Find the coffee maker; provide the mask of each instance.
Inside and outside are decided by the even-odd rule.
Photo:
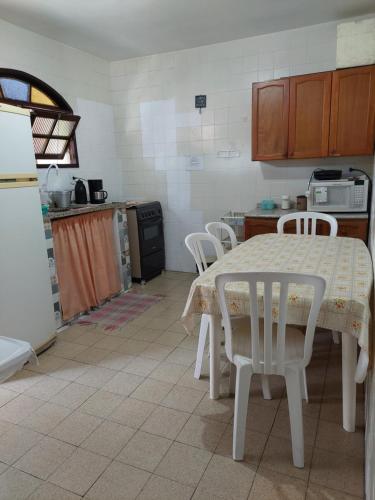
[[[107,200],[108,195],[107,191],[103,190],[103,183],[102,179],[89,179],[88,182],[90,201],[91,204],[98,204],[105,203],[106,198]]]

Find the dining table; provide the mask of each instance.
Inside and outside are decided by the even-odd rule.
[[[342,346],[342,380],[343,426],[346,431],[355,432],[356,404],[356,384],[365,381],[369,361],[370,339],[370,301],[373,279],[372,261],[367,247],[363,241],[355,238],[287,234],[276,234],[272,233],[255,236],[237,246],[215,262],[192,283],[186,305],[182,317],[182,322],[189,335],[194,333],[195,315],[209,314],[210,368],[210,397],[215,400],[219,397],[221,338],[221,315],[215,285],[216,275],[229,272],[269,271],[315,275],[323,277],[326,282],[326,289],[316,327],[341,332]],[[295,325],[306,326],[313,294],[312,288],[305,285],[295,285],[288,290],[288,304],[287,323]],[[246,283],[231,283],[226,289],[226,295],[231,315],[249,315],[249,291]],[[258,303],[263,302],[262,287],[257,287]],[[273,298],[273,307],[277,310],[278,295],[275,291]],[[277,322],[277,314],[273,320]]]

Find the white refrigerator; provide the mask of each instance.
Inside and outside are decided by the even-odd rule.
[[[27,341],[38,351],[49,344],[56,334],[49,266],[40,201],[39,190],[35,160],[29,110],[0,103],[0,335]]]

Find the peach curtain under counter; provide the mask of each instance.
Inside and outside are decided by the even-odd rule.
[[[117,259],[113,228],[113,215],[112,210],[105,210],[56,220],[52,222],[52,226],[57,270],[60,292],[60,298],[63,320],[68,320],[80,313],[88,310],[92,307],[97,306],[106,299],[121,291],[121,283]]]

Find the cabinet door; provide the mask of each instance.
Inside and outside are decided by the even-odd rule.
[[[333,72],[332,83],[331,112],[329,150],[329,156],[371,155],[374,151],[375,80],[375,66],[363,66],[365,67],[350,68]]]
[[[245,217],[245,238],[246,240],[254,236],[264,234],[277,232],[277,218],[259,217]]]
[[[254,83],[252,89],[252,160],[270,160],[283,159],[287,158],[288,138],[289,91],[289,79],[280,79],[280,80],[258,83]]]
[[[367,242],[368,224],[368,219],[366,218],[364,219],[338,219],[338,236],[348,237],[362,239],[365,243]]]
[[[332,72],[321,73],[304,75],[290,78],[289,128],[289,135],[288,156],[291,158],[304,158],[323,157],[328,156],[329,128]]]

